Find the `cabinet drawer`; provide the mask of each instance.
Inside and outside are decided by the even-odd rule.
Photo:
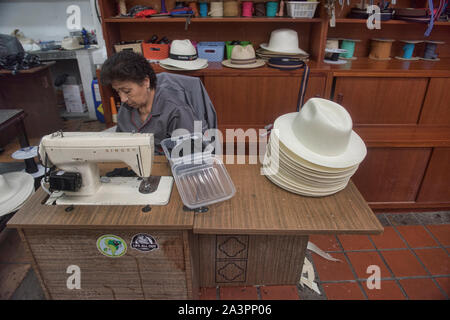
[[[354,124],[414,124],[418,122],[420,111],[425,95],[428,82],[428,78],[392,78],[338,77],[336,80],[333,99],[345,107],[351,115]]]

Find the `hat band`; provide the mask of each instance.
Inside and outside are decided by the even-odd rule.
[[[248,64],[252,64],[256,62],[256,58],[244,59],[234,59],[232,58],[230,62],[231,62],[231,64],[243,65]]]
[[[191,55],[179,55],[170,53],[169,56],[169,58],[176,60],[185,61],[190,61],[195,60],[199,57],[198,56],[197,54]]]

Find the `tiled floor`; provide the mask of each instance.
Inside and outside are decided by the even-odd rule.
[[[383,235],[371,236],[359,236],[341,235],[337,236],[313,235],[309,240],[341,262],[330,262],[312,252],[307,251],[307,257],[313,264],[315,271],[315,280],[320,290],[320,295],[306,287],[292,285],[288,286],[222,287],[212,288],[200,288],[200,299],[243,300],[278,300],[310,300],[314,299],[345,300],[385,299],[394,300],[417,299],[448,300],[450,295],[450,212],[427,212],[429,213],[383,214],[376,214],[385,228]],[[15,230],[5,229],[0,234],[0,299],[45,299],[42,290],[31,267],[30,258]],[[95,131],[103,126],[95,122],[79,125],[79,121],[68,121],[66,130]],[[377,283],[370,279],[374,271],[367,273],[369,265],[379,267],[380,277],[379,288],[369,289]],[[8,146],[0,157],[0,162],[11,161],[9,155],[18,148],[13,144]]]

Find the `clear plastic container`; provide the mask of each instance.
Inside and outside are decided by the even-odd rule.
[[[200,134],[194,134],[164,139],[161,144],[166,156],[169,160],[176,185],[184,205],[191,209],[202,207],[227,200],[233,197],[236,191],[233,183],[223,163],[211,152],[213,149],[208,143],[203,140]]]

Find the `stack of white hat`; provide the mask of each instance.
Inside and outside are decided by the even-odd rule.
[[[338,104],[325,99],[313,98],[306,102],[300,111],[283,115],[276,119],[267,149],[263,171],[269,180],[284,189],[301,195],[319,197],[333,194],[345,188],[361,162],[365,158],[367,150],[363,141],[352,129],[352,119],[346,110]]]
[[[257,55],[261,58],[266,59],[273,57],[284,57],[288,56],[294,58],[303,59],[307,59],[310,55],[299,47],[298,33],[294,30],[284,28],[282,29],[276,29],[271,32],[270,39],[268,43],[262,43],[257,51]]]
[[[23,172],[9,172],[11,173],[0,174],[0,216],[16,211],[28,200],[34,192],[34,178],[30,174]]]
[[[207,67],[208,63],[207,59],[198,58],[197,50],[191,42],[190,40],[187,39],[183,40],[173,40],[170,47],[169,58],[160,60],[159,65],[164,68],[169,70],[184,71],[190,71],[203,69]]]

